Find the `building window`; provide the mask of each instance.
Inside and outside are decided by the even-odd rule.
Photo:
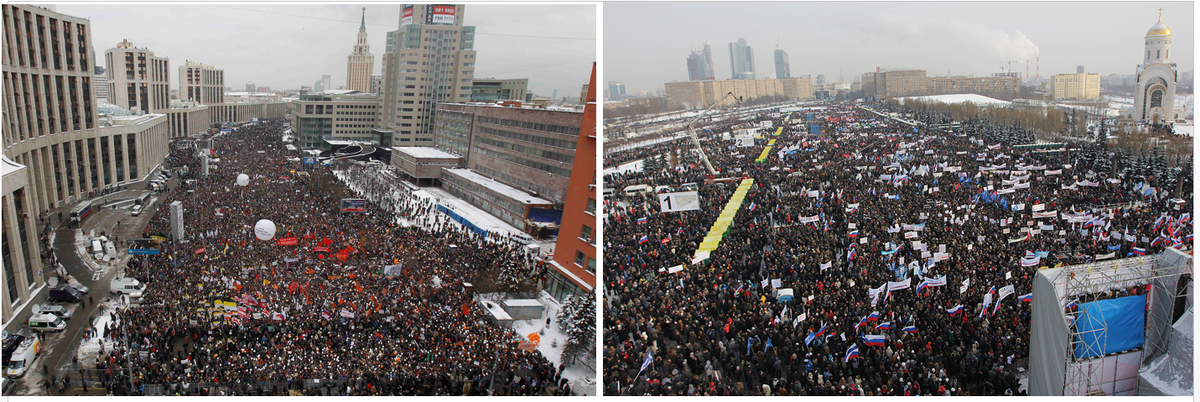
[[[596,200],[593,198],[589,198],[585,212],[591,215],[595,216],[595,214]]]
[[[581,251],[577,251],[576,253],[576,257],[574,263],[579,266],[583,267],[586,259],[587,259],[586,255],[582,252]]]
[[[584,224],[582,227],[580,239],[581,239],[590,244],[593,244],[592,241],[593,228]]]
[[[586,269],[589,274],[593,274],[594,275],[596,271],[596,259],[592,258],[589,257],[587,263]]]

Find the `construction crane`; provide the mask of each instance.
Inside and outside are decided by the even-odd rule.
[[[708,172],[708,182],[714,181],[717,172],[711,164],[698,139],[693,126],[697,122],[718,105],[722,104],[728,98],[733,97],[737,103],[741,103],[744,97],[735,97],[732,92],[728,92],[725,96],[703,111],[699,115],[686,125],[687,132],[692,140],[696,150],[699,154],[704,165]]]

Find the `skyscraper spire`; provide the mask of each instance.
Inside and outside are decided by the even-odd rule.
[[[365,7],[362,8],[363,11],[362,16],[362,20],[361,24],[360,29],[365,29]]]

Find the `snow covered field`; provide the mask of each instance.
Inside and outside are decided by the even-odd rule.
[[[617,173],[642,172],[644,164],[642,159],[641,159],[623,164],[615,168],[611,168],[604,171],[603,174],[606,175]]]
[[[1011,102],[996,99],[976,94],[955,94],[951,95],[936,95],[898,98],[902,103],[908,99],[916,99],[924,101],[936,101],[951,104],[963,103],[967,102],[984,105],[996,104],[1001,105],[1009,105]]]

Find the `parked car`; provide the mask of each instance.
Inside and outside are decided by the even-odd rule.
[[[48,332],[59,332],[65,330],[66,324],[62,318],[52,314],[35,313],[28,319],[28,326],[35,331]]]
[[[72,311],[66,306],[59,304],[46,304],[40,306],[40,310],[34,313],[49,314],[54,315],[64,320],[69,320],[72,315]]]
[[[139,282],[137,279],[129,277],[122,277],[120,278],[114,278],[110,283],[110,292],[120,294],[125,294],[132,298],[140,298],[145,289],[145,285]]]

